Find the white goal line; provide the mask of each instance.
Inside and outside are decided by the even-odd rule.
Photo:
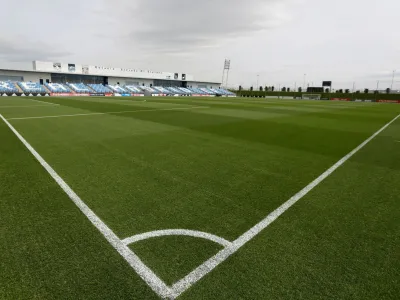
[[[104,112],[100,113],[96,113],[76,114],[60,115],[48,116],[26,117],[9,118],[6,120],[23,120],[36,119],[57,118],[71,117],[90,116],[100,115],[115,114],[133,113],[142,112],[164,111],[183,110],[200,109],[211,108],[207,106],[194,106],[192,107],[183,107],[185,108],[179,107],[174,108],[154,109],[138,110],[124,111]]]

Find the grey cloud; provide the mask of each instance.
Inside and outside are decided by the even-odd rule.
[[[396,77],[400,77],[400,70],[385,70],[387,71],[383,71],[372,74],[365,76],[366,78],[383,79],[391,79],[393,76],[393,71],[395,71],[394,74],[395,79]]]
[[[72,54],[65,51],[54,50],[48,45],[42,43],[38,44],[34,43],[30,43],[25,40],[19,43],[12,41],[4,39],[0,39],[0,59],[1,59],[7,62],[22,62],[36,60],[49,60],[61,58]]]
[[[292,0],[250,0],[246,1],[238,0],[205,0],[198,2],[179,0],[139,0],[134,7],[128,7],[122,14],[118,13],[118,18],[122,18],[133,30],[125,37],[125,41],[135,41],[137,47],[145,48],[152,51],[175,52],[194,50],[204,47],[216,47],[228,39],[240,38],[262,30],[279,26],[287,20],[287,15],[280,9],[284,3],[290,2]]]

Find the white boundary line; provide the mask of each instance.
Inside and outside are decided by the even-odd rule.
[[[90,116],[112,114],[122,114],[126,113],[145,112],[159,111],[178,110],[182,110],[199,109],[210,108],[207,106],[196,106],[192,107],[187,107],[181,108],[183,107],[175,108],[154,109],[139,110],[125,111],[110,112],[98,113],[77,114],[49,116],[27,117],[13,118],[9,118],[6,120],[22,120],[35,119],[56,118],[69,117]]]
[[[141,237],[149,238],[157,236],[157,232],[152,232],[121,240],[115,234],[79,197],[54,170],[17,131],[0,113],[0,117],[31,153],[40,163],[57,183],[92,223],[150,287],[162,298],[175,299],[210,272],[271,224],[287,210],[301,199],[328,177],[337,169],[364,147],[372,140],[400,117],[400,114],[388,123],[353,150],[337,162],[304,188],[271,213],[265,218],[242,235],[232,242],[224,240],[226,244],[225,248],[177,282],[171,287],[167,286],[154,272],[144,264],[136,254],[127,246],[132,238],[133,242]],[[207,235],[206,239],[223,239],[210,234],[200,232],[185,230],[167,230],[158,232],[158,236],[164,235],[179,234],[203,237]]]
[[[58,104],[52,104],[54,105],[49,104],[47,105],[34,105],[18,106],[0,106],[0,108],[19,108],[26,107],[24,108],[31,107],[45,107],[58,106]]]
[[[23,98],[25,99],[36,102],[41,103],[45,103],[50,105],[59,106],[59,104],[56,104],[43,101],[36,100],[29,98]]]
[[[219,244],[225,247],[231,246],[232,244],[231,242],[215,235],[204,232],[191,230],[179,229],[170,229],[168,230],[164,230],[154,231],[136,235],[122,240],[125,245],[127,245],[148,239],[153,238],[165,236],[176,236],[178,235],[195,237],[209,240]]]
[[[337,162],[317,178],[270,214],[264,219],[242,235],[234,241],[233,240],[232,245],[224,249],[198,267],[182,279],[175,283],[172,287],[174,297],[177,297],[210,272],[216,267],[230,256],[236,252],[249,241],[252,239],[273,222],[287,210],[312,190],[320,183],[333,173],[337,169],[372,140],[400,117],[400,113],[392,120],[353,150]]]
[[[150,269],[143,263],[137,255],[126,246],[104,222],[95,214],[53,169],[19,133],[0,113],[0,117],[4,122],[45,169],[61,188],[86,216],[90,221],[102,234],[107,240],[120,254],[138,274],[153,290],[156,293],[163,298],[167,298],[171,293],[170,288]]]

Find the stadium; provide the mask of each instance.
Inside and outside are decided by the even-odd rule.
[[[221,83],[211,82],[203,82],[195,81],[193,75],[164,72],[157,72],[141,70],[95,66],[37,61],[33,61],[33,70],[0,70],[0,92],[2,96],[86,96],[165,96],[169,95],[182,96],[234,96],[233,93],[220,87]]]
[[[0,300],[116,299],[223,300],[398,300],[400,295],[400,95],[399,41],[396,30],[400,1],[384,0],[377,9],[375,1],[338,0],[328,5],[319,0],[293,1],[237,0],[189,1],[178,0],[54,1],[5,1],[2,5],[0,48],[0,247]]]

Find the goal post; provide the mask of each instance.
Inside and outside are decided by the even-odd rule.
[[[320,100],[321,98],[321,94],[302,94],[302,99],[307,100]]]

